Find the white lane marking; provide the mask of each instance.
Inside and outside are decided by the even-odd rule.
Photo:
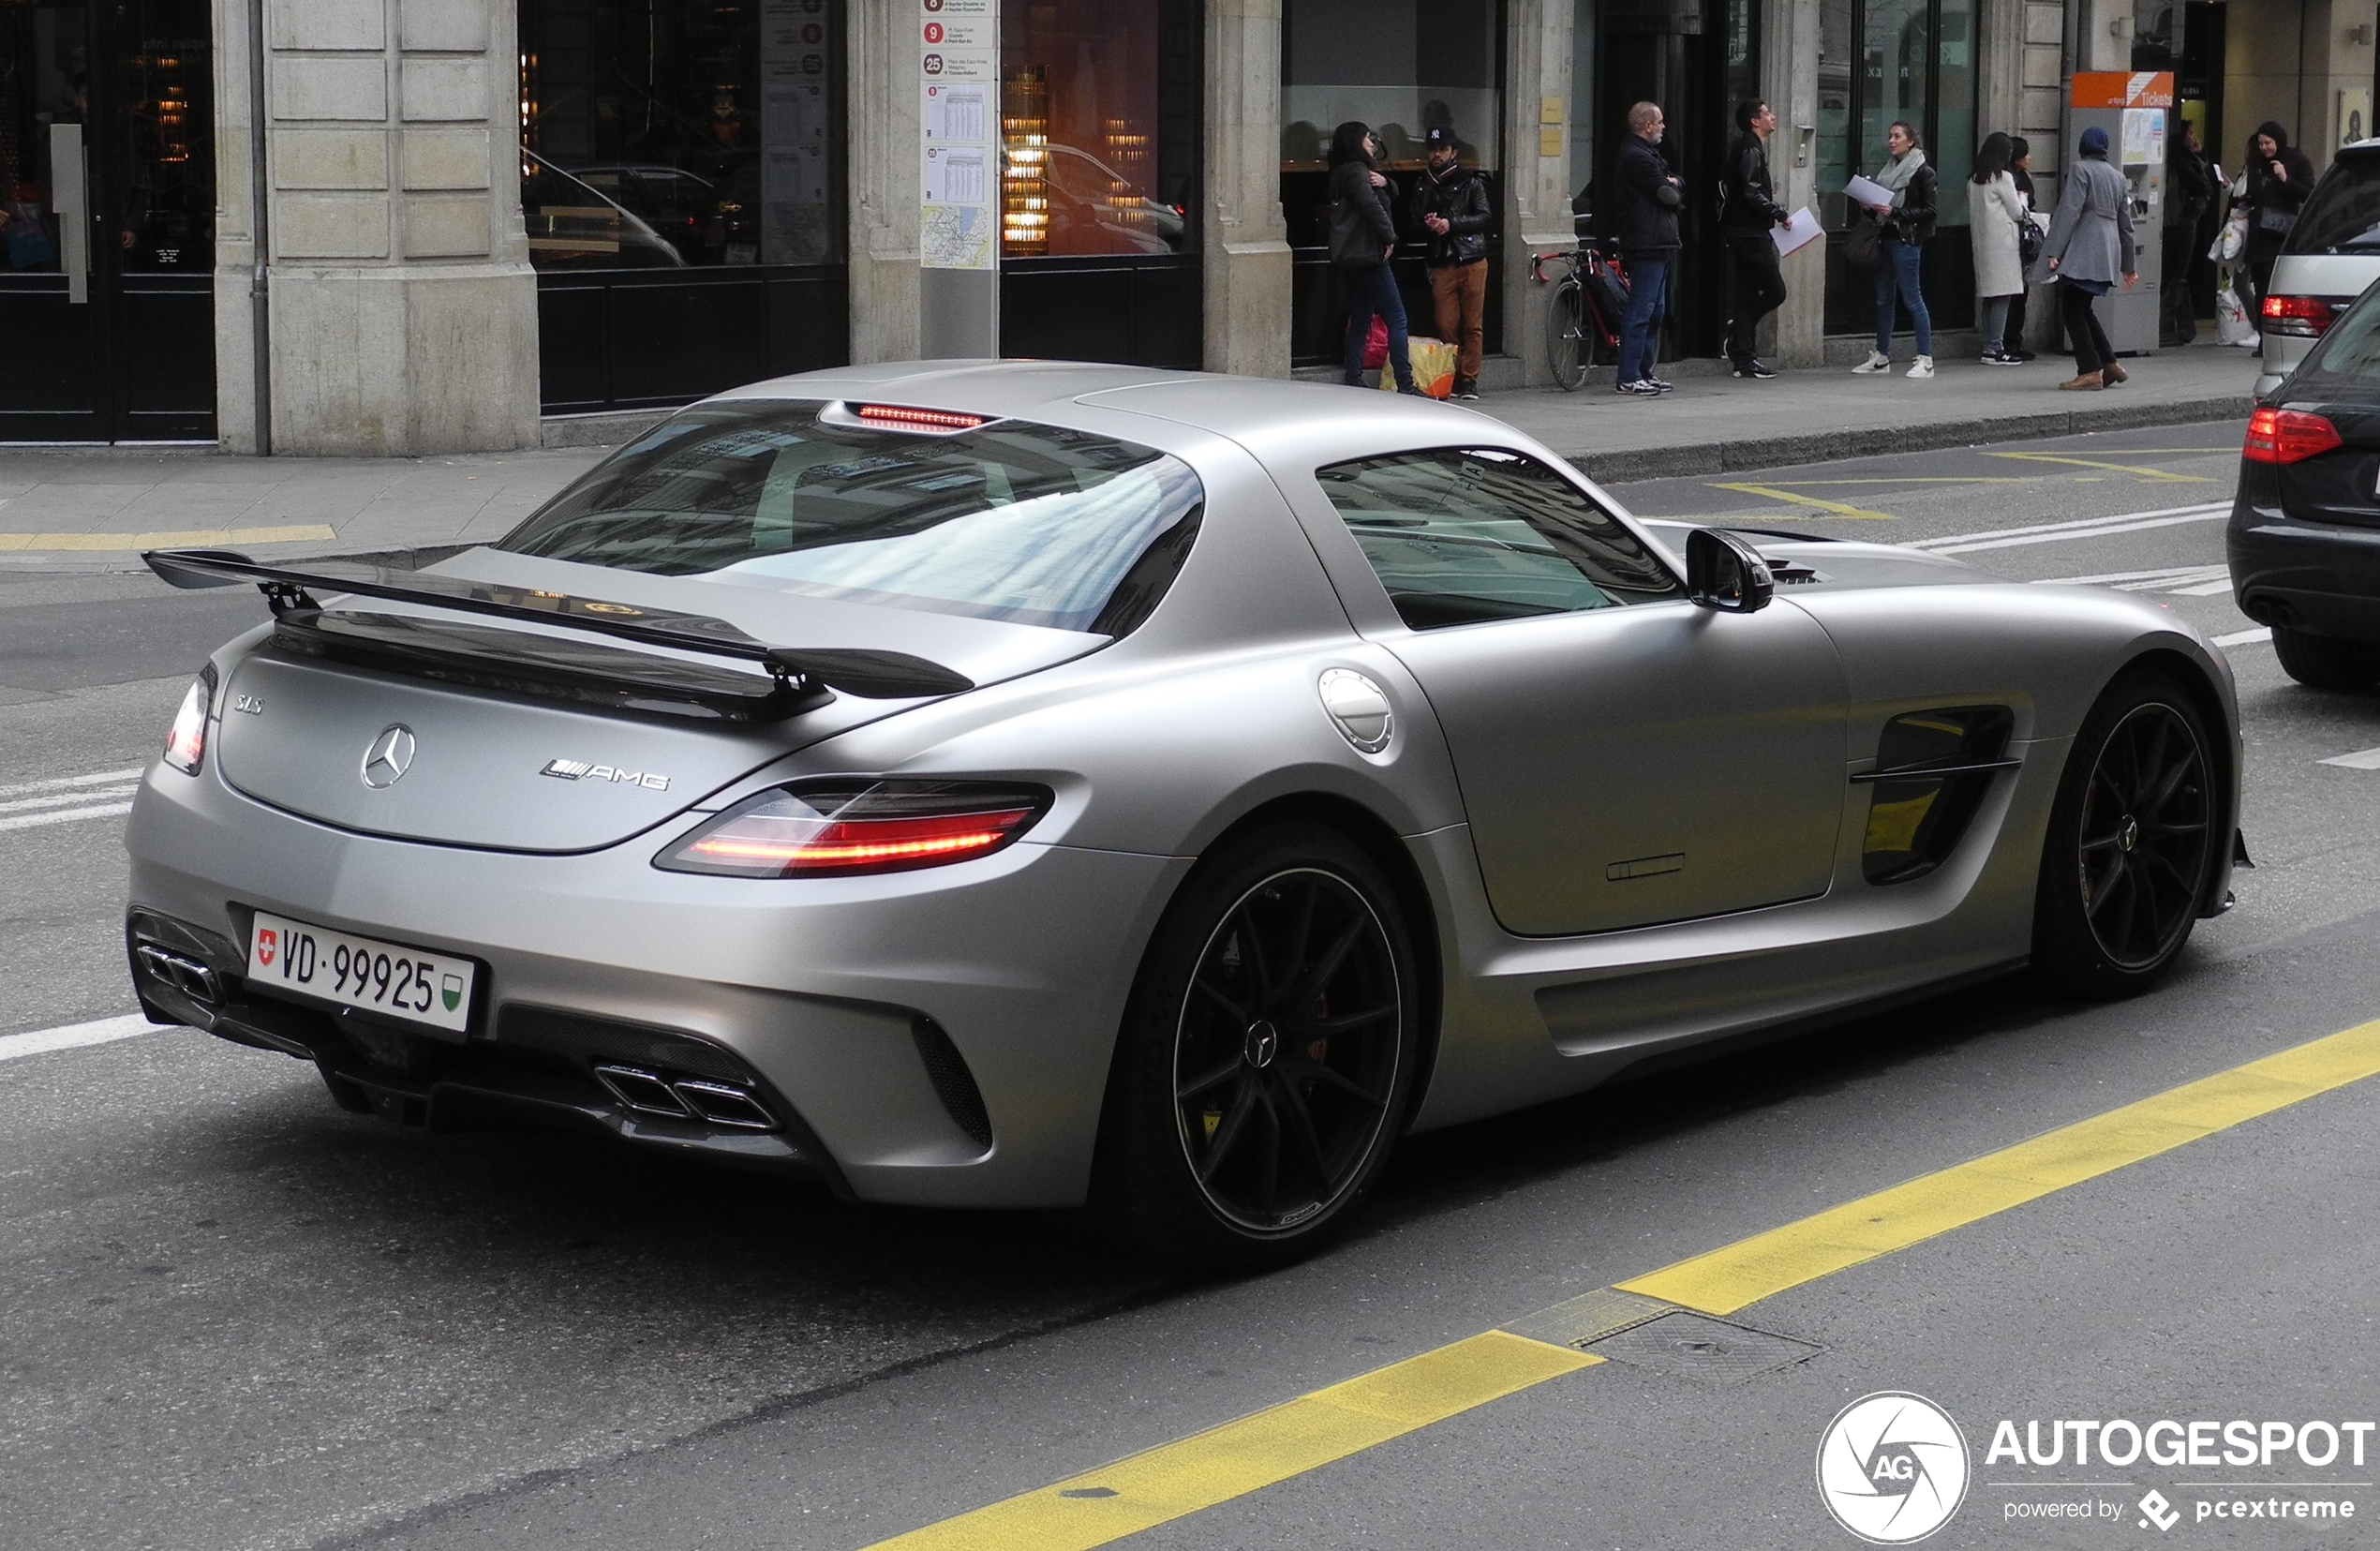
[[[0,818],[0,832],[79,820],[120,816],[130,813],[132,805],[128,800],[98,806],[48,812],[15,814]]]
[[[144,766],[128,768],[97,772],[68,777],[45,779],[0,786],[0,799],[28,794],[49,792],[97,785],[115,784],[137,781],[145,773]]]
[[[2227,574],[2227,567],[2220,564],[2181,566],[2068,577],[2036,579],[2037,585],[2090,585],[2121,587],[2131,584],[2149,589],[2161,584],[2170,584],[2211,578],[2219,574]]]
[[[1933,554],[1951,555],[2053,543],[2092,539],[2191,523],[2223,519],[2228,515],[2228,504],[2221,509],[2151,517],[2143,515],[2141,519],[2084,529],[2011,536],[1984,535],[1966,542],[1934,544],[1929,549]]]
[[[1906,546],[1923,549],[1938,549],[1977,539],[2006,538],[2096,529],[2147,519],[2194,515],[2230,510],[2231,502],[2225,501],[2109,515],[1966,533],[1940,535],[1931,538],[1910,541]]]
[[[2380,748],[2373,748],[2319,760],[2318,764],[2354,769],[2380,769]]]
[[[2268,627],[2258,627],[2212,637],[2212,643],[2219,648],[2226,648],[2269,642],[2271,638],[2271,630]]]
[[[130,783],[96,789],[55,794],[0,801],[0,813],[63,807],[132,796],[137,788]]]
[[[2202,597],[2224,595],[2232,591],[2232,582],[2227,573],[2223,576],[2192,586],[2179,587],[2166,589],[2174,595]]]
[[[174,1026],[153,1024],[142,1013],[130,1015],[8,1036],[0,1036],[0,1061],[115,1041]]]

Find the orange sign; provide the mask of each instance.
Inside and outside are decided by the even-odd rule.
[[[2070,106],[2079,109],[2170,108],[2175,104],[2175,78],[2172,72],[2076,72],[2072,78]]]

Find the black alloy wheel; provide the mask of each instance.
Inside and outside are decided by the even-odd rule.
[[[1200,1270],[1245,1271],[1281,1263],[1307,1252],[1367,1189],[1402,1126],[1418,1038],[1417,983],[1406,930],[1388,880],[1358,845],[1331,830],[1301,827],[1263,832],[1211,859],[1185,887],[1150,949],[1118,1054],[1103,1140],[1099,1194],[1109,1219],[1145,1249]]]
[[[2380,646],[2312,634],[2300,630],[2276,624],[2271,631],[2278,662],[2292,679],[2312,689],[2352,693],[2372,688],[2380,679]]]
[[[2051,820],[2036,916],[2035,962],[2062,989],[2092,996],[2122,995],[2147,989],[2167,971],[2184,945],[2201,908],[2209,871],[2224,839],[2216,833],[2220,807],[2204,720],[2179,686],[2162,677],[2144,677],[2115,687],[2093,711],[2076,738]]]

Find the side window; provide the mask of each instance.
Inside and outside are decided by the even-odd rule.
[[[1679,598],[1683,589],[1675,578],[1633,535],[1553,470],[1524,455],[1496,449],[1446,449],[1394,455],[1324,467],[1316,477],[1385,586],[1406,624],[1416,630]]]

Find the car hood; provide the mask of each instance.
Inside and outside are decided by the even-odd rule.
[[[619,712],[486,684],[466,685],[290,650],[269,637],[232,665],[219,692],[214,753],[224,780],[251,798],[360,833],[460,846],[545,853],[579,852],[618,843],[700,804],[706,797],[786,753],[923,702],[839,693],[781,721],[738,722],[692,715]],[[469,580],[719,619],[772,646],[890,649],[927,659],[983,686],[1041,670],[1098,649],[1107,636],[925,611],[793,595],[733,578],[660,576],[477,548],[424,569]],[[401,603],[320,598],[325,607],[427,618],[439,612]],[[410,755],[394,774],[382,739],[396,728]],[[648,652],[721,669],[738,665],[689,653]],[[522,625],[524,633],[587,639],[564,629]]]

